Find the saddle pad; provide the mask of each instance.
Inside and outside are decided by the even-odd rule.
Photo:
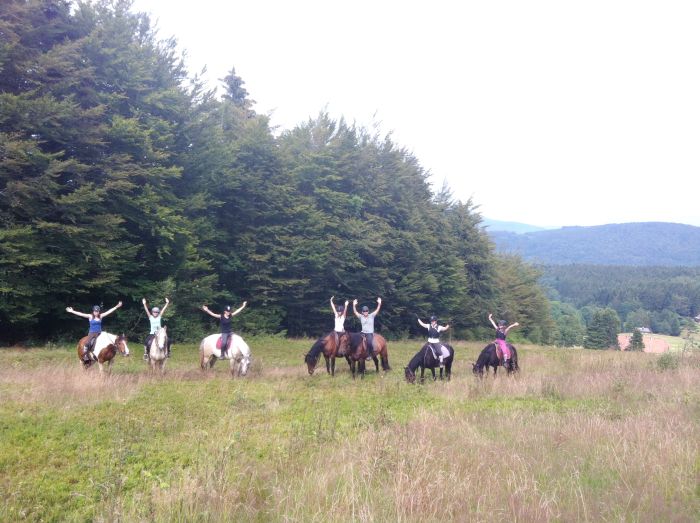
[[[222,337],[220,335],[217,339],[216,346],[217,349],[221,350]],[[226,350],[230,349],[232,341],[233,336],[231,334],[228,339]]]

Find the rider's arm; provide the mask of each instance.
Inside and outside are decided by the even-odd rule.
[[[344,306],[343,317],[346,317],[347,315],[347,311],[349,303],[348,299],[347,301],[346,299]]]
[[[354,299],[352,304],[353,306],[353,312],[356,317],[360,318],[361,316],[358,312],[356,306],[358,302],[358,300],[356,299]]]
[[[330,299],[330,305],[334,316],[337,316],[338,313],[337,313],[334,302],[334,297],[333,295]]]
[[[148,317],[152,317],[151,316],[150,310],[149,312],[147,305],[147,302],[145,298],[142,299],[142,303],[143,305],[145,310]]]
[[[429,328],[429,324],[427,324],[421,321],[420,318],[417,318],[418,323],[424,328]]]
[[[120,300],[113,308],[101,314],[102,319],[103,318],[110,314],[122,306],[122,302]]]
[[[209,310],[207,306],[203,304],[202,309],[202,310],[211,316],[217,319],[221,319],[221,315],[220,314],[216,314]]]
[[[164,313],[170,302],[168,298],[166,296],[165,300],[165,304],[162,309],[160,315],[161,313],[161,318]]]
[[[498,330],[498,328],[493,318],[491,313],[490,312],[488,318],[494,328],[494,329]]]
[[[518,324],[517,322],[512,324],[505,329],[505,333],[507,334],[510,329],[514,327],[519,326],[519,322]]]
[[[73,310],[73,308],[72,307],[68,307],[67,306],[66,311],[80,317],[88,319],[91,317],[89,314],[84,313]]]
[[[246,306],[247,302],[248,301],[244,301],[241,307],[232,313],[232,316],[234,316],[241,312]]]
[[[381,309],[382,301],[380,297],[378,297],[377,300],[377,307],[373,313],[371,314],[376,315],[377,315]]]
[[[438,328],[438,332],[440,332],[448,330],[450,326],[449,325],[449,324],[445,326],[439,326]]]

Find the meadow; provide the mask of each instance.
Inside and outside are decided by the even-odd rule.
[[[148,373],[138,342],[131,342],[131,358],[117,358],[111,376],[80,370],[72,346],[0,351],[0,521],[13,521],[699,521],[700,514],[700,358],[695,353],[651,354],[519,346],[521,372],[516,378],[475,379],[470,368],[483,343],[455,342],[456,357],[452,381],[408,385],[402,370],[421,342],[389,342],[391,372],[352,381],[345,362],[339,360],[335,379],[326,375],[323,361],[311,377],[302,361],[312,341],[271,338],[248,339],[255,358],[248,377],[233,380],[221,361],[206,375],[199,371],[196,345],[176,345],[163,377]]]

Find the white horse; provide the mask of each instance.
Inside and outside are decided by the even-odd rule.
[[[161,327],[156,332],[150,342],[149,349],[149,359],[152,372],[158,369],[162,372],[164,372],[167,355],[167,350],[168,340],[166,327]]]
[[[93,363],[97,362],[99,367],[100,373],[103,373],[105,364],[110,371],[112,362],[117,353],[127,356],[129,355],[129,350],[126,337],[123,335],[117,336],[103,331],[95,340],[94,348],[89,357],[86,353],[85,346],[88,336],[81,338],[77,345],[77,350],[78,356],[82,364],[85,369],[89,368]]]
[[[221,351],[217,346],[217,342],[221,336],[220,334],[213,334],[204,338],[200,344],[199,350],[200,354],[200,365],[203,370],[208,370],[213,366],[217,359],[229,359],[232,377],[243,376],[247,374],[251,359],[251,352],[249,347],[245,341],[239,336],[235,334],[231,335],[231,342],[225,358],[222,358]]]

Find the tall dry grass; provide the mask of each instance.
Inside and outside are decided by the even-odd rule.
[[[573,351],[567,354],[537,350],[525,356],[525,370],[518,377],[477,380],[468,375],[468,364],[462,361],[451,383],[426,384],[422,390],[435,397],[435,408],[421,408],[409,422],[376,424],[318,445],[312,450],[301,447],[310,442],[302,439],[297,446],[291,436],[271,442],[284,448],[265,462],[243,454],[218,453],[166,488],[155,488],[149,496],[154,520],[213,521],[698,521],[700,517],[700,455],[697,442],[700,435],[700,371],[691,365],[669,372],[660,372],[650,357],[609,352]],[[376,381],[355,386],[380,387]],[[269,377],[280,378],[286,373],[272,373]]]

